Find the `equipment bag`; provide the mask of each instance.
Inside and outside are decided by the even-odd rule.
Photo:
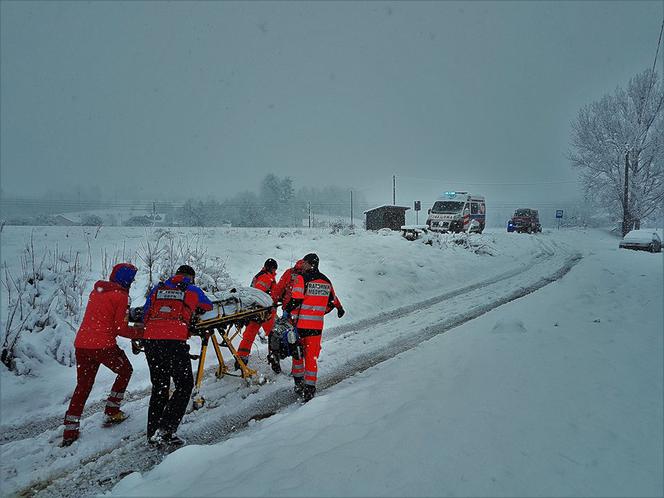
[[[302,359],[302,349],[301,344],[297,330],[289,320],[284,318],[278,318],[269,337],[269,348],[271,351],[278,352],[280,360],[290,356],[297,359]]]

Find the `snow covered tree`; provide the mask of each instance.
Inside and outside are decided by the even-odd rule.
[[[93,214],[88,214],[84,215],[81,221],[81,225],[84,226],[102,226],[103,224],[103,220],[99,215]]]
[[[265,208],[260,203],[258,196],[254,192],[246,191],[239,193],[222,203],[222,207],[225,218],[228,221],[234,226],[255,227],[266,226],[265,215]]]
[[[266,221],[268,226],[292,226],[298,224],[299,213],[296,213],[295,196],[292,179],[289,177],[280,178],[273,174],[267,174],[261,182],[260,195],[261,202],[266,212]]]
[[[635,226],[639,228],[641,221],[656,212],[664,198],[664,91],[655,71],[647,70],[631,78],[626,89],[618,87],[612,95],[606,95],[599,100],[583,107],[572,125],[572,150],[569,155],[572,164],[581,169],[581,176],[587,196],[597,205],[607,209],[614,216],[621,213],[623,235]],[[625,191],[627,191],[627,204],[625,204]],[[625,189],[625,177],[629,178]]]
[[[184,204],[179,213],[179,220],[183,226],[200,227],[205,226],[205,214],[202,202],[200,201],[197,202],[189,198]]]

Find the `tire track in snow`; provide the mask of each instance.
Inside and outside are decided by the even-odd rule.
[[[503,294],[493,301],[471,306],[464,311],[397,337],[386,344],[364,350],[354,355],[351,361],[346,361],[324,373],[318,380],[319,392],[393,357],[435,336],[439,335],[507,303],[529,294],[563,277],[582,258],[578,253],[568,257],[552,270],[544,275],[535,275],[527,285],[515,285],[492,291]],[[20,491],[20,496],[60,496],[70,494],[72,489],[76,489],[78,494],[87,495],[101,493],[109,489],[124,476],[132,472],[145,472],[160,462],[165,453],[149,448],[142,433],[130,436],[117,447],[102,451],[84,460],[80,466],[66,470],[59,476],[33,484]],[[189,423],[185,421],[179,432],[192,444],[210,444],[220,442],[246,427],[252,419],[266,418],[297,401],[289,379],[281,375],[286,382],[281,382],[282,386],[272,385],[268,394],[247,397],[234,406],[221,406],[209,411],[217,416],[212,420]],[[546,258],[535,261],[509,272],[507,277],[490,279],[491,283],[480,283],[467,286],[463,292],[459,290],[379,315],[377,319],[367,320],[332,329],[326,337],[333,340],[346,340],[380,324],[411,317],[439,304],[454,301],[472,301],[472,292],[481,291],[486,292],[488,287],[501,284],[526,273],[539,263],[551,262],[555,256],[550,252]]]
[[[57,429],[63,425],[64,415],[64,410],[61,415],[46,417],[42,419],[23,424],[10,424],[0,426],[0,448],[4,445],[11,442],[31,438],[37,436],[45,432]],[[103,412],[106,404],[106,398],[87,403],[81,418],[81,422],[87,418],[99,412]],[[128,391],[122,403],[125,404],[144,399],[149,396],[151,392],[151,388],[146,388],[138,390]],[[218,366],[210,366],[205,369],[206,378],[213,374]]]

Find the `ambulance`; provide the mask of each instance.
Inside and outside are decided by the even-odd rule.
[[[433,205],[428,211],[428,218],[426,223],[431,231],[442,232],[453,232],[458,233],[463,231],[470,232],[482,233],[485,227],[486,214],[485,197],[471,194],[467,192],[451,191],[453,192],[445,192],[440,198],[435,201]]]

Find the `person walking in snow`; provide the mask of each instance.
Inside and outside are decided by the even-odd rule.
[[[297,276],[312,267],[303,260],[298,260],[292,268],[287,269],[277,283],[273,288],[272,295],[275,308],[281,301],[282,309],[282,319],[290,319],[290,314],[286,310],[292,298],[292,290]],[[280,337],[271,337],[268,344],[269,348],[267,359],[272,368],[275,373],[281,373],[280,358]]]
[[[118,335],[134,339],[142,337],[142,327],[129,327],[128,321],[129,291],[138,269],[128,262],[114,265],[108,281],[97,281],[89,297],[84,317],[74,342],[76,361],[77,383],[65,416],[62,446],[69,446],[79,438],[80,418],[101,364],[117,374],[105,407],[105,424],[115,424],[124,421],[128,416],[119,408],[133,370],[126,354],[117,346],[116,339]]]
[[[194,384],[188,345],[189,329],[192,317],[197,313],[211,310],[213,306],[211,302],[200,288],[194,285],[195,271],[191,266],[183,265],[177,269],[176,274],[164,282],[161,282],[150,291],[143,312],[145,327],[143,343],[151,377],[152,387],[148,413],[147,436],[149,442],[155,444],[181,445],[186,442],[175,434],[185,413]],[[175,383],[175,391],[169,400],[169,388],[171,378]]]
[[[275,322],[276,311],[273,309],[269,317],[266,321],[261,323],[251,320],[245,328],[238,350],[238,354],[247,365],[251,349],[256,336],[261,326],[268,338]],[[272,296],[272,291],[275,285],[276,273],[278,266],[277,262],[273,259],[269,257],[265,262],[260,272],[256,274],[252,280],[251,287],[256,288]],[[237,360],[235,366],[236,370],[240,368]]]
[[[294,388],[297,395],[307,402],[315,396],[318,369],[317,362],[321,347],[321,341],[324,322],[324,315],[336,308],[338,317],[343,317],[345,311],[335,292],[332,284],[328,277],[321,273],[318,268],[320,258],[314,253],[309,253],[303,259],[310,267],[301,275],[297,275],[292,290],[292,298],[286,307],[286,311],[290,312],[292,321],[296,328],[303,351],[303,359],[292,358],[292,373],[295,384]]]

